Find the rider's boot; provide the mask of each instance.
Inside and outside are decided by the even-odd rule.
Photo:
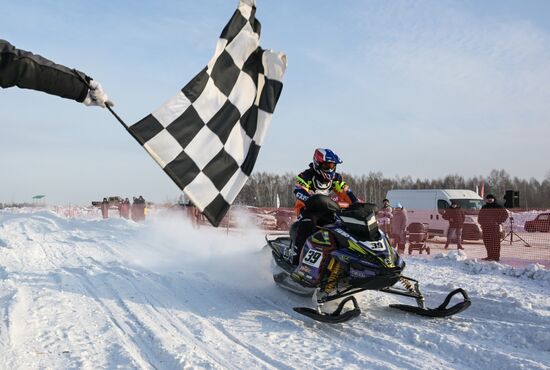
[[[288,263],[292,265],[296,265],[296,263],[294,263],[297,258],[296,257],[295,245],[294,243],[290,243],[292,244],[284,250],[283,255],[283,259]]]

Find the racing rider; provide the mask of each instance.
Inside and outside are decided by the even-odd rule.
[[[305,203],[309,197],[315,194],[321,194],[329,196],[334,193],[340,202],[352,204],[360,201],[350,189],[348,185],[344,182],[342,176],[336,172],[336,166],[343,162],[331,149],[325,149],[319,148],[315,150],[313,157],[313,162],[309,164],[309,168],[304,171],[297,176],[294,191],[296,200],[294,209],[298,219],[293,227],[295,234],[292,253],[288,257],[293,264],[297,264],[299,256],[307,237],[315,231],[316,225],[321,224],[323,220],[319,219],[320,215],[315,214],[311,212],[305,207]]]

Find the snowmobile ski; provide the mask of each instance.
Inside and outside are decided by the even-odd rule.
[[[361,311],[356,300],[354,296],[349,296],[340,302],[340,303],[335,311],[331,313],[324,313],[319,310],[314,309],[305,307],[293,307],[294,311],[311,318],[314,320],[326,323],[334,324],[341,323],[348,321],[360,315]],[[343,313],[341,313],[345,305],[349,301],[353,302],[354,308]]]
[[[402,310],[408,312],[423,316],[432,317],[445,317],[449,316],[454,315],[466,309],[471,305],[471,301],[468,296],[467,292],[460,288],[458,288],[448,294],[446,298],[442,304],[436,308],[432,309],[413,306],[401,304],[391,304],[390,307]],[[450,302],[451,298],[458,293],[462,294],[464,300],[460,302],[449,308],[446,307]]]

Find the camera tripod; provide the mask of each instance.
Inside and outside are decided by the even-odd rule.
[[[531,247],[531,245],[515,232],[514,231],[513,226],[514,228],[514,218],[510,216],[509,220],[510,224],[510,230],[502,239],[502,241],[505,241],[508,237],[509,235],[509,243],[511,246],[514,241],[514,237],[515,235],[518,240],[515,241],[522,241],[526,247]]]

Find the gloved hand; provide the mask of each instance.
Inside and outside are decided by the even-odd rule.
[[[105,108],[107,105],[112,107],[115,104],[109,100],[100,83],[94,80],[89,81],[90,88],[88,94],[84,100],[83,103],[88,106],[99,106]]]

